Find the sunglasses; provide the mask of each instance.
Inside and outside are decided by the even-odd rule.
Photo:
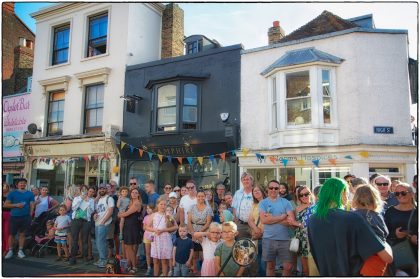
[[[389,186],[389,183],[387,182],[383,183],[374,183],[378,186]]]
[[[196,187],[194,186],[190,187],[185,187],[188,189],[194,189]]]
[[[137,183],[128,183],[131,185],[137,185]]]
[[[299,194],[299,196],[300,198],[305,197],[307,197],[311,195],[310,193],[306,193],[302,194]]]
[[[180,192],[180,190],[173,190],[176,192]]]
[[[269,190],[279,190],[279,187],[268,187]]]
[[[408,191],[402,191],[400,192],[394,192],[395,196],[398,197],[401,195],[402,196],[406,196],[408,193]]]
[[[165,189],[172,189],[172,187],[165,187]]]

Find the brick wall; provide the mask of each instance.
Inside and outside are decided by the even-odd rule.
[[[184,45],[183,41],[184,37],[184,12],[177,4],[171,3],[166,6],[162,16],[162,41],[161,58],[167,58],[171,57],[180,56],[184,54]]]
[[[21,48],[28,49],[22,54],[21,50],[14,52],[19,45],[19,38],[22,37],[35,43],[35,36],[22,22],[16,15],[14,12],[14,3],[6,2],[2,4],[2,52],[3,56],[2,63],[2,85],[3,95],[9,95],[19,91],[26,83],[26,78],[32,75],[33,55],[33,50],[25,47]],[[15,77],[18,76],[17,82],[15,82]]]
[[[273,26],[269,28],[268,33],[268,43],[269,45],[277,43],[285,36],[285,32],[281,26],[279,25],[279,21],[275,21],[274,23],[273,21]]]

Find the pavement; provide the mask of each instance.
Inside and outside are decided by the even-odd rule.
[[[80,260],[74,265],[69,265],[69,263],[60,261],[58,262],[54,260],[58,257],[54,254],[48,254],[43,257],[38,257],[28,256],[22,259],[18,258],[16,255],[11,259],[8,260],[2,259],[2,277],[17,277],[40,276],[61,276],[65,277],[84,276],[106,276],[105,268],[99,268],[92,263],[86,264]],[[130,274],[130,276],[142,277],[146,277],[146,269],[139,268],[136,274]],[[121,276],[121,274],[111,275],[112,276]]]

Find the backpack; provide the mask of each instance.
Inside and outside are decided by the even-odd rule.
[[[116,202],[114,196],[111,197],[114,199],[114,206],[112,216],[112,223],[116,223],[116,222],[118,218],[118,209],[116,205],[117,205],[117,200]],[[106,202],[108,205],[108,203],[110,196],[108,195]]]

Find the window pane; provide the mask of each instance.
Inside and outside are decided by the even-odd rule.
[[[167,86],[163,86],[158,89],[158,105],[157,103],[158,108],[163,107],[171,106],[175,106],[176,104],[176,86],[174,85],[165,85]]]
[[[66,26],[62,27],[59,27],[54,29],[53,53],[52,58],[53,59],[52,64],[53,65],[59,64],[67,62],[68,58],[69,39],[70,31],[69,33],[70,27],[71,26]]]
[[[287,102],[287,111],[288,125],[296,125],[307,124],[311,123],[311,102],[310,98],[303,98],[305,99],[289,100]]]
[[[89,27],[89,32],[88,45],[87,56],[89,57],[106,53],[107,47],[107,36],[108,14],[98,16],[90,18]]]
[[[95,126],[102,126],[103,114],[103,108],[99,108],[101,109],[97,109],[96,112],[96,122]]]
[[[272,106],[272,128],[273,130],[278,128],[277,119],[277,105],[275,102]]]
[[[158,109],[158,118],[157,120],[158,126],[173,125],[177,124],[176,123],[176,107],[165,107],[167,108],[162,108]]]
[[[183,121],[186,122],[197,122],[197,107],[188,106],[184,106],[183,109]]]
[[[322,80],[323,96],[330,96],[330,71],[328,70],[322,70]]]
[[[197,86],[193,84],[185,84],[184,87],[184,105],[191,105],[196,106],[197,104]]]
[[[309,96],[310,94],[310,90],[309,71],[302,71],[304,72],[291,73],[286,75],[287,91],[287,98],[291,98]]]
[[[323,113],[324,123],[326,124],[330,124],[331,122],[331,98],[327,97],[324,97],[323,100]]]

